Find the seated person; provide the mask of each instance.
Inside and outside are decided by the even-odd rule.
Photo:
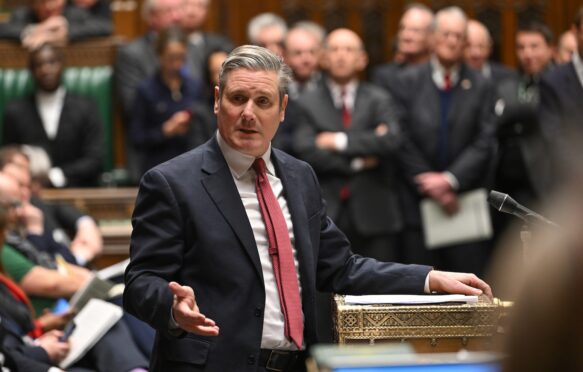
[[[71,42],[82,40],[92,37],[107,36],[112,35],[113,27],[111,20],[107,21],[92,18],[86,10],[73,6],[66,5],[66,0],[31,0],[29,5],[15,9],[11,14],[8,22],[0,23],[0,39],[7,39],[20,41],[25,48],[32,50],[37,48],[46,43],[63,46]]]
[[[86,187],[97,186],[104,159],[104,145],[102,123],[95,103],[88,98],[75,95],[67,92],[61,81],[64,67],[63,55],[61,51],[46,44],[30,54],[30,67],[37,89],[33,95],[7,104],[4,115],[2,140],[4,144],[27,144],[41,147],[47,152],[54,167],[50,170],[49,177],[52,187]]]
[[[29,298],[19,286],[6,276],[0,258],[0,312],[3,337],[1,341],[1,347],[12,356],[19,369],[23,371],[46,371],[66,358],[70,350],[70,342],[58,340],[63,334],[62,330],[66,323],[72,319],[75,314],[72,310],[61,314],[45,312],[35,319]],[[136,368],[146,367],[147,361],[134,344],[128,329],[122,322],[118,322],[96,343],[82,359],[74,364],[70,371],[75,371],[77,367],[89,368],[99,371],[133,371],[144,370]],[[0,231],[4,232],[6,225],[6,213],[14,213],[8,212],[2,207],[0,211]],[[118,344],[124,344],[124,349],[123,353],[118,352]],[[4,242],[0,233],[0,252]]]
[[[159,68],[155,75],[142,82],[138,89],[131,121],[129,134],[131,142],[139,153],[141,160],[140,170],[142,174],[152,167],[183,153],[210,138],[209,130],[203,126],[204,121],[197,120],[199,115],[194,115],[193,105],[202,103],[202,93],[200,83],[186,76],[183,69],[186,58],[187,39],[178,27],[171,27],[161,31],[156,42],[156,50],[159,61]]]
[[[92,261],[103,249],[103,240],[99,228],[94,220],[72,206],[61,203],[52,203],[44,202],[39,196],[39,185],[35,187],[36,192],[33,193],[31,185],[30,164],[29,158],[16,147],[8,146],[0,150],[0,170],[19,184],[22,203],[31,205],[38,208],[43,220],[43,231],[66,251],[61,253],[67,261],[83,266]],[[36,147],[36,151],[30,147],[25,147],[30,154],[36,154],[34,160],[38,160],[41,149]],[[22,218],[25,222],[28,218],[33,218],[34,213],[25,214]],[[29,212],[33,208],[27,208]],[[43,151],[45,159],[47,158]]]

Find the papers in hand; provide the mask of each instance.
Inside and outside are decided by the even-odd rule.
[[[458,196],[459,210],[455,215],[451,216],[445,213],[439,204],[433,200],[428,198],[421,201],[420,207],[426,247],[432,249],[446,246],[454,244],[464,243],[489,239],[492,235],[492,229],[487,198],[487,193],[485,189],[479,189],[463,193]]]
[[[76,326],[69,338],[71,347],[68,356],[59,364],[59,368],[66,369],[85,355],[122,316],[123,312],[120,307],[98,299],[91,299],[75,317],[73,320]]]
[[[70,306],[76,308],[77,311],[81,311],[91,298],[101,299],[108,299],[110,290],[114,287],[114,283],[110,281],[101,279],[98,275],[93,275],[92,277],[84,286],[77,290],[70,300]]]
[[[346,304],[360,305],[381,304],[406,305],[425,304],[452,303],[478,303],[478,296],[470,296],[454,294],[449,295],[368,295],[358,296],[346,295],[344,300]]]

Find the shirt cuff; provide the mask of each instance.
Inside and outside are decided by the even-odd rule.
[[[427,274],[425,281],[424,288],[424,293],[428,294],[431,293],[429,285],[429,275],[431,271]]]
[[[347,134],[342,132],[339,132],[335,134],[335,146],[337,151],[342,151],[346,150],[348,141]]]
[[[351,161],[350,166],[352,171],[357,172],[361,171],[364,167],[364,161],[362,158],[358,157],[359,158],[355,158]]]
[[[182,336],[186,333],[178,324],[174,318],[172,308],[170,310],[170,315],[168,323],[168,333],[173,336],[177,337],[181,337]]]
[[[48,175],[49,179],[54,187],[61,188],[65,186],[66,186],[67,182],[66,176],[64,174],[61,168],[56,167],[52,167],[54,168],[51,168]]]
[[[446,171],[442,173],[445,175],[446,179],[450,185],[453,190],[456,191],[459,189],[459,183],[456,177],[451,172],[447,171]]]

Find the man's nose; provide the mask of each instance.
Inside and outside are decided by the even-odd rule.
[[[248,100],[246,104],[244,105],[243,109],[242,116],[245,121],[253,121],[255,118],[254,105],[255,107],[253,100]]]

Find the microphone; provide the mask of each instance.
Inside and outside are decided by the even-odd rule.
[[[489,194],[488,199],[487,199],[491,206],[501,212],[508,213],[520,218],[528,223],[535,224],[543,224],[552,226],[558,228],[559,226],[555,223],[534,212],[520,204],[507,194],[506,194],[493,190]]]

